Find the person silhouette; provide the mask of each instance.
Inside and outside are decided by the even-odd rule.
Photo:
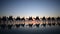
[[[14,20],[13,21],[13,16],[9,16],[8,19],[8,24],[12,24]]]
[[[58,23],[60,21],[60,17],[58,17],[56,19]]]
[[[44,25],[45,23],[46,25],[46,20],[45,15],[42,19]]]
[[[40,24],[39,22],[40,20],[38,16],[35,18],[35,21],[38,23],[35,24],[38,28]]]
[[[43,24],[42,24],[45,28],[46,24],[46,20],[45,16],[42,18]]]
[[[60,17],[57,17],[56,20],[57,20],[57,24],[60,25]]]
[[[6,15],[5,17],[4,15],[2,18],[2,21],[6,21],[7,19]]]
[[[31,18],[30,16],[28,19],[29,22],[32,22],[33,20],[32,16]],[[32,27],[33,23],[29,24],[31,23],[27,24],[30,26],[28,27]]]
[[[6,24],[7,22],[7,17],[5,16],[3,16],[1,20],[3,24]]]
[[[53,25],[57,24],[55,23],[55,19],[56,18],[52,17],[52,25]]]
[[[51,25],[51,17],[49,17],[47,18],[48,24],[50,27]]]

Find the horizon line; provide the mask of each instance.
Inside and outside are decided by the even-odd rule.
[[[12,16],[14,18],[20,17],[21,18],[25,17],[23,18],[29,18],[30,17],[34,18],[38,17],[41,18],[46,17],[44,18],[52,17],[56,17],[54,18],[59,17],[60,17],[60,16],[15,16],[9,15]],[[0,16],[0,17],[4,17],[4,16]],[[5,16],[7,17],[8,17],[10,16]]]

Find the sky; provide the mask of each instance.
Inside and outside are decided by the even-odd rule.
[[[16,17],[17,16],[22,16],[20,17],[24,16],[28,17],[31,16],[35,16],[33,17],[37,16],[41,17],[45,16],[48,17],[46,16],[55,17],[60,16],[60,0],[0,0],[0,16],[12,16]]]

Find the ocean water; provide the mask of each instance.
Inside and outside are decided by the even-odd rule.
[[[24,25],[24,27],[23,26],[19,26],[18,27],[16,25],[14,25],[14,22],[12,27],[9,27],[7,25],[5,27],[2,27],[0,26],[0,34],[60,34],[60,26],[59,25],[48,25],[46,24],[45,26],[41,24],[39,25],[39,27],[35,26],[35,25],[32,25],[32,27],[29,27],[27,24],[27,23]],[[20,23],[20,22],[18,24]],[[16,23],[15,24],[16,24]]]

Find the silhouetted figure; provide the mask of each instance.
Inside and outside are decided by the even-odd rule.
[[[25,18],[23,17],[24,18],[17,17],[16,19],[18,22],[18,20],[22,22],[22,24],[16,24],[16,27],[23,26],[24,28],[25,22]],[[23,25],[23,23],[24,23],[24,24]]]
[[[55,19],[56,18],[52,17],[52,25],[55,25]]]
[[[35,21],[38,23],[34,24],[38,27],[38,26],[40,23],[39,24],[40,20],[38,16],[35,18]]]
[[[23,22],[24,23],[20,24],[23,28],[25,24],[25,18],[23,18],[25,17],[21,18],[21,22],[22,20]]]
[[[38,16],[34,19],[36,20],[40,20]]]
[[[29,19],[29,21],[32,20],[33,21],[32,17],[29,17],[28,21]]]
[[[17,23],[18,23],[22,20],[20,19],[22,18],[18,17],[15,19]],[[16,25],[17,28],[20,27],[20,24],[17,24]]]
[[[2,21],[7,21],[7,17],[5,16],[3,16],[2,19]]]
[[[33,21],[33,18],[32,17],[29,17],[28,21],[31,21],[29,22]],[[28,24],[30,28],[31,27],[32,27],[33,24]]]
[[[52,19],[49,17],[46,19],[49,21]]]
[[[50,27],[51,25],[51,18],[49,17],[47,18],[48,24]]]
[[[1,20],[3,24],[7,23],[7,17],[5,16],[3,16]]]
[[[13,22],[14,21],[12,16],[9,16],[8,19],[8,24],[12,24]]]
[[[21,21],[25,21],[25,20],[24,16],[22,19],[21,17]]]
[[[44,16],[42,19],[42,20],[46,20]]]
[[[56,18],[52,17],[52,20],[55,21],[55,19]]]
[[[16,19],[17,22],[17,20],[21,20],[20,16],[19,18],[18,16]]]
[[[60,17],[58,17],[56,18],[57,22],[60,22]]]
[[[8,20],[11,21],[13,21],[13,17],[11,16],[9,16]]]
[[[8,18],[8,24],[11,23],[9,24],[13,23],[13,18],[14,17],[10,16]]]
[[[60,25],[60,17],[57,17],[56,20],[57,20],[57,24]]]
[[[46,24],[46,18],[44,17],[42,18],[43,24]]]

